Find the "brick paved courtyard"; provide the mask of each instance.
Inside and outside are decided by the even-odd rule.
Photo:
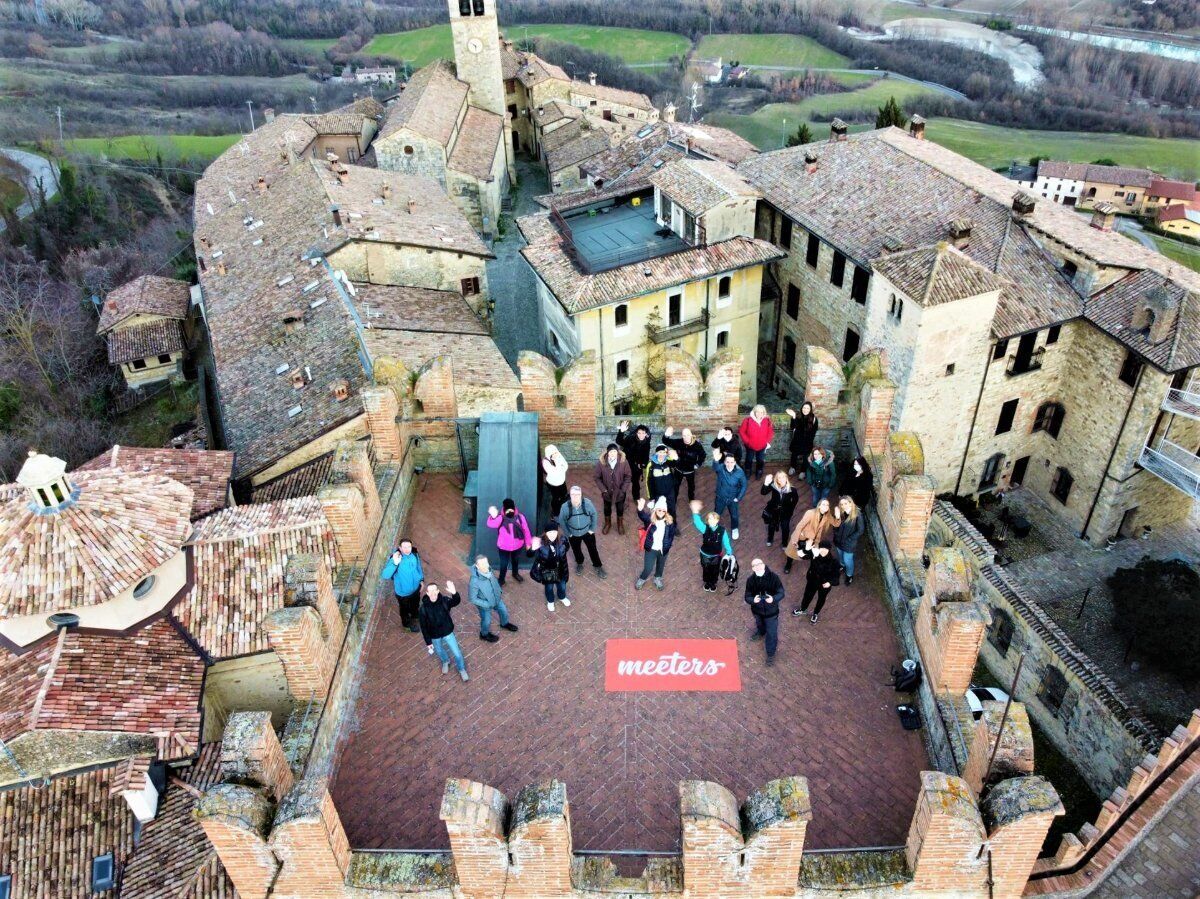
[[[666,591],[631,589],[641,559],[630,535],[600,537],[608,579],[600,582],[589,566],[568,585],[572,608],[547,612],[538,584],[507,584],[506,602],[521,630],[489,645],[478,639],[478,617],[467,601],[469,535],[457,532],[463,499],[455,481],[445,475],[423,475],[419,481],[410,528],[430,579],[453,579],[464,596],[454,618],[472,679],[464,685],[452,672],[444,677],[418,635],[403,631],[391,592],[378,604],[365,652],[361,691],[339,748],[333,795],[352,847],[434,849],[449,846],[438,812],[445,777],[461,776],[492,784],[511,797],[525,785],[554,777],[566,782],[576,849],[674,850],[679,846],[678,781],[691,778],[714,780],[742,798],[772,778],[796,773],[809,778],[814,812],[807,845],[820,848],[903,844],[923,767],[928,767],[920,733],[902,731],[894,710],[897,695],[885,684],[899,648],[871,571],[834,591],[817,626],[786,614],[803,588],[803,563],[788,577],[778,659],[773,668],[765,667],[762,645],[749,639],[753,621],[739,589],[733,596],[706,594],[700,588],[697,535],[688,521],[668,559]],[[743,691],[735,693],[604,693],[604,641],[618,637],[737,638]],[[744,502],[742,538],[735,547],[746,572],[755,553],[781,571],[781,548],[766,549],[757,490]],[[703,473],[697,496],[712,499],[711,474]]]

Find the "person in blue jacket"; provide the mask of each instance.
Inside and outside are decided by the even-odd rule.
[[[712,467],[716,475],[716,488],[714,511],[719,517],[728,508],[731,521],[732,540],[739,540],[740,501],[748,490],[748,481],[744,471],[739,465],[732,453],[724,452],[718,448],[713,450],[713,460]]]
[[[420,556],[415,550],[410,539],[404,538],[399,543],[382,572],[381,579],[392,581],[393,590],[399,606],[402,624],[409,632],[417,632],[419,628],[418,619],[419,601],[424,582],[424,575]]]

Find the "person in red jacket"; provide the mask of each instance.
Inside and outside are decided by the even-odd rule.
[[[738,434],[746,450],[745,469],[748,476],[752,478],[762,477],[765,464],[765,452],[770,447],[774,437],[774,425],[762,404],[755,406],[749,415],[741,423]]]

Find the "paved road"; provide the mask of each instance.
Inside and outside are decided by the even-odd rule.
[[[0,155],[24,172],[24,187],[29,195],[35,194],[40,184],[45,193],[46,200],[52,197],[57,193],[57,167],[50,161],[39,155],[12,148],[0,148]],[[17,218],[24,218],[33,213],[33,202],[27,201],[17,208]],[[6,223],[0,220],[0,234],[6,229]],[[10,168],[5,164],[0,171],[7,174]]]
[[[533,272],[518,251],[525,244],[514,221],[509,220],[506,235],[494,243],[492,249],[497,258],[487,264],[487,273],[490,294],[496,305],[493,335],[498,347],[509,363],[515,366],[519,352],[526,349],[546,353],[544,329],[540,326],[541,320]],[[541,209],[533,198],[550,192],[544,171],[539,165],[520,157],[517,164],[519,183],[513,194],[514,218]]]

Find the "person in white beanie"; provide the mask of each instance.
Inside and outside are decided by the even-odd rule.
[[[635,583],[635,589],[640,590],[653,572],[655,587],[660,590],[664,589],[663,577],[666,559],[677,532],[677,527],[673,517],[668,510],[667,497],[659,496],[651,507],[653,512],[647,510],[646,500],[640,497],[637,503],[638,516],[642,523],[644,532],[642,543],[644,558],[643,568]]]
[[[549,444],[545,447],[541,464],[543,472],[543,479],[549,491],[551,516],[555,514],[567,500],[568,494],[566,483],[568,472],[568,464],[565,458],[555,445]]]

